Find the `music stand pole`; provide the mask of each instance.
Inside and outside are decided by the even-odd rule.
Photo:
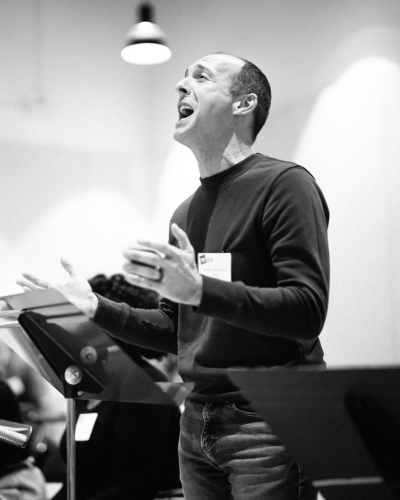
[[[66,398],[67,408],[66,440],[67,448],[67,500],[76,500],[76,447],[75,438],[76,416],[76,412],[75,399],[71,398]]]

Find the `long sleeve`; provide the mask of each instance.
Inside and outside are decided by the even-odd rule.
[[[126,342],[134,344],[142,347],[175,354],[177,353],[177,327],[178,305],[170,301],[164,300],[160,301],[160,308],[155,310],[141,309],[135,309],[124,303],[117,303],[98,295],[99,304],[93,320],[100,328],[109,334]]]
[[[313,178],[301,168],[291,168],[279,176],[269,190],[262,214],[262,230],[265,243],[263,250],[266,254],[264,260],[271,261],[276,282],[273,286],[250,286],[240,281],[230,283],[205,276],[202,302],[197,313],[221,319],[231,325],[267,335],[296,338],[307,340],[317,337],[321,331],[327,314],[329,283],[329,257],[327,233],[327,207]]]

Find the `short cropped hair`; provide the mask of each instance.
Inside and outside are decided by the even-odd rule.
[[[264,124],[268,116],[271,104],[271,88],[268,80],[264,73],[254,64],[243,58],[223,52],[217,52],[217,54],[222,54],[231,55],[236,58],[242,60],[244,64],[241,69],[236,75],[232,75],[232,86],[230,90],[232,96],[237,96],[242,94],[255,93],[258,98],[258,104],[254,112],[253,129],[253,143]]]

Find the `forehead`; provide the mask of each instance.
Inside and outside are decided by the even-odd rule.
[[[204,69],[209,71],[217,76],[232,75],[238,73],[244,64],[242,60],[233,56],[225,54],[213,54],[204,57],[200,59],[194,63],[186,70],[185,75],[186,76],[191,72],[198,68]]]

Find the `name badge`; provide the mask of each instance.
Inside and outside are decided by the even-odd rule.
[[[89,441],[92,432],[99,413],[86,413],[84,414],[80,414],[77,421],[76,425],[75,434],[75,441]]]
[[[198,253],[198,267],[200,275],[211,277],[230,282],[232,280],[231,275],[231,253]]]

